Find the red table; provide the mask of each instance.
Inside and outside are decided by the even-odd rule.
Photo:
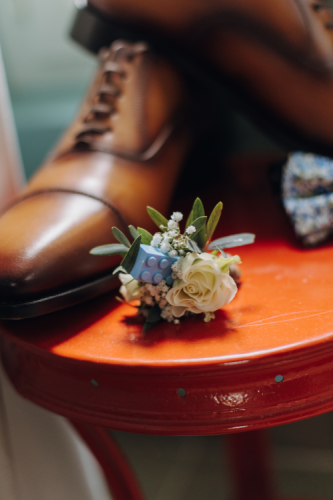
[[[256,430],[313,416],[333,409],[333,249],[330,245],[314,250],[303,250],[295,243],[288,222],[277,201],[273,198],[263,172],[266,163],[239,163],[233,166],[237,170],[237,182],[229,179],[221,193],[210,192],[211,204],[222,198],[225,207],[218,236],[241,232],[253,232],[257,234],[256,244],[238,249],[242,261],[243,283],[234,301],[216,314],[216,320],[206,324],[197,319],[188,319],[178,325],[160,324],[144,336],[134,308],[117,302],[112,294],[47,316],[21,321],[1,321],[3,364],[13,384],[21,395],[46,408],[69,418],[89,444],[104,468],[117,499],[137,499],[141,496],[119,451],[107,437],[105,428],[153,434],[178,435],[204,435]],[[238,498],[268,499],[273,497],[261,434],[256,432],[236,435],[232,438],[235,469],[238,475]]]

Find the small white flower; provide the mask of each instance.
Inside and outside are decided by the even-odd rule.
[[[179,229],[178,228],[178,224],[177,222],[173,220],[169,220],[168,223],[168,229],[173,230]]]
[[[171,250],[171,246],[168,241],[164,240],[163,241],[160,248],[161,248],[162,252],[167,253]]]
[[[174,319],[173,323],[175,324],[179,324],[181,322],[177,319]]]
[[[164,319],[169,322],[172,322],[174,319],[172,312],[172,309],[170,305],[168,305],[161,311],[161,315],[162,319]]]
[[[190,235],[195,233],[196,231],[196,230],[195,226],[191,225],[186,229],[186,233]]]
[[[184,254],[185,256],[185,252],[182,248],[180,251],[179,249],[179,254],[183,256]]]
[[[158,247],[160,244],[162,240],[162,235],[159,233],[155,233],[151,242],[151,246],[156,247]]]
[[[178,255],[178,252],[176,250],[172,250],[169,252],[169,256],[172,257],[174,257]]]
[[[183,214],[179,212],[174,212],[171,217],[171,219],[177,222],[180,222],[183,218]]]
[[[175,238],[178,234],[179,233],[175,230],[170,230],[172,231],[168,231],[168,233],[171,238]]]
[[[153,304],[153,300],[151,296],[145,296],[144,299],[145,303],[148,305],[152,306]]]

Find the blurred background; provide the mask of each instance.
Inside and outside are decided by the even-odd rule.
[[[96,58],[86,52],[69,39],[67,35],[74,12],[73,0],[0,0],[0,39],[23,163],[28,178],[32,175],[74,117],[96,66]],[[231,498],[226,441],[224,437],[171,437],[145,436],[116,432],[115,436],[128,456],[140,479],[148,500],[194,500]],[[273,429],[268,432],[273,444],[272,450],[277,487],[281,495],[314,498],[333,498],[333,414],[327,414],[319,417]],[[233,140],[227,142],[221,133],[220,149],[230,154],[274,154],[280,150],[278,146],[254,127],[250,122],[232,109],[226,104],[225,115],[226,125]]]
[[[61,134],[73,119],[96,67],[96,58],[68,38],[68,34],[75,8],[72,0],[0,0],[0,39],[24,166],[28,178],[41,163]],[[224,109],[224,115],[227,122],[228,136],[232,134],[232,141],[221,138],[220,145],[222,152],[228,148],[240,153],[255,152],[274,152],[279,149],[275,144],[257,130],[244,118],[230,109]]]

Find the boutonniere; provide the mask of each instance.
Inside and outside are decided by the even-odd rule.
[[[118,273],[121,282],[120,293],[123,298],[118,300],[129,302],[139,299],[138,313],[145,316],[144,333],[162,320],[178,324],[183,316],[194,314],[204,314],[203,320],[207,322],[215,318],[214,312],[232,301],[238,290],[236,282],[239,275],[237,264],[241,263],[240,256],[225,254],[225,249],[253,243],[254,235],[249,233],[239,234],[212,240],[213,235],[219,221],[223,206],[221,201],[216,205],[208,219],[201,200],[197,198],[186,222],[185,231],[181,233],[179,224],[183,219],[183,214],[175,211],[168,220],[153,208],[147,207],[148,213],[160,230],[153,235],[142,228],[129,226],[129,230],[134,240],[132,244],[116,226],[111,229],[119,244],[113,244],[96,247],[89,252],[94,255],[110,255],[119,254],[124,257],[121,265],[114,270],[114,274]]]

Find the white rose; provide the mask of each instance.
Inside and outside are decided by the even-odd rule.
[[[120,273],[119,278],[122,283],[122,285],[119,290],[121,294],[126,302],[129,302],[136,299],[140,299],[142,291],[141,290],[142,286],[139,286],[139,282],[133,278],[132,277],[131,275],[127,274]]]
[[[172,287],[165,297],[172,306],[172,316],[179,317],[183,316],[186,311],[190,311],[197,314],[202,313],[213,312],[227,304],[233,299],[237,291],[237,287],[233,279],[226,273],[222,272],[219,266],[210,254],[204,253],[199,255],[193,252],[184,258],[181,265],[182,279],[176,279]]]

